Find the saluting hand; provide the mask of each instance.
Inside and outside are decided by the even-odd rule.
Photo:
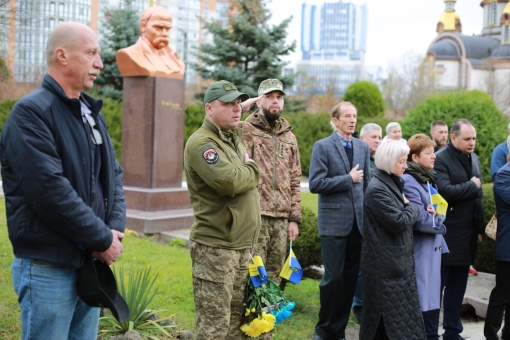
[[[245,101],[241,103],[242,112],[246,112],[250,110],[253,105],[260,99],[261,99],[262,96],[257,96],[259,97],[250,98]]]
[[[356,164],[354,168],[351,170],[349,174],[351,175],[353,183],[360,183],[363,179],[363,170],[358,170],[359,166],[359,164]]]

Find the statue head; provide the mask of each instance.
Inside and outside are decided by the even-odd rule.
[[[167,47],[169,43],[169,38],[170,30],[172,27],[172,16],[163,6],[153,6],[143,10],[140,20],[140,34],[151,43],[154,48],[159,49]]]

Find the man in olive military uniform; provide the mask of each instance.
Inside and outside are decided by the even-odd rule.
[[[243,336],[240,327],[243,321],[244,309],[243,304],[245,282],[248,272],[248,263],[260,230],[260,212],[259,195],[256,188],[259,182],[259,166],[250,159],[242,142],[242,130],[237,128],[241,114],[240,100],[249,96],[238,91],[234,84],[227,81],[218,81],[209,86],[204,97],[206,116],[202,126],[187,141],[184,152],[184,163],[189,194],[195,217],[190,234],[190,252],[192,260],[193,287],[196,317],[196,340],[213,339],[239,339]]]
[[[255,255],[260,255],[263,260],[269,278],[278,283],[280,279],[279,275],[287,255],[287,239],[294,240],[299,233],[298,225],[301,221],[301,205],[300,190],[301,168],[297,140],[288,121],[280,116],[284,106],[284,94],[282,81],[275,79],[268,79],[261,82],[258,91],[258,97],[242,103],[243,111],[255,103],[259,108],[249,116],[241,125],[243,129],[243,142],[247,149],[250,156],[261,168],[260,181],[258,189],[260,195],[261,217],[261,230],[255,250]]]

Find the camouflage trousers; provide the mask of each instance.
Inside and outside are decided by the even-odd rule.
[[[254,255],[258,255],[261,256],[269,278],[279,284],[281,280],[280,273],[287,255],[287,249],[288,229],[289,223],[288,219],[280,218],[274,218],[266,216],[261,216],[261,228]]]
[[[234,340],[245,339],[244,333],[239,329],[244,322],[244,314],[245,310],[243,303],[245,288],[245,280],[248,273],[249,249],[239,250],[231,250],[206,246],[195,242],[190,242],[190,251],[192,262],[193,288],[196,318],[196,340],[219,340],[223,339]]]

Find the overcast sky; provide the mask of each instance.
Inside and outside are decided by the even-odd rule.
[[[351,0],[351,2],[358,4],[366,3],[368,11],[368,19],[367,48],[365,61],[367,66],[376,65],[386,69],[389,63],[396,61],[407,51],[413,51],[424,55],[433,39],[437,36],[436,27],[439,18],[444,11],[445,5],[443,0]],[[289,28],[289,41],[296,40],[297,44],[296,52],[288,60],[294,63],[301,58],[300,47],[300,38],[301,6],[304,1],[294,0],[271,0],[268,6],[272,14],[272,22],[278,23],[292,15],[293,19]],[[460,17],[462,26],[462,33],[467,35],[480,34],[483,26],[483,10],[480,6],[480,0],[457,0],[455,8]],[[322,1],[318,0],[308,0],[307,3],[318,4],[325,2],[335,2],[335,0]]]

